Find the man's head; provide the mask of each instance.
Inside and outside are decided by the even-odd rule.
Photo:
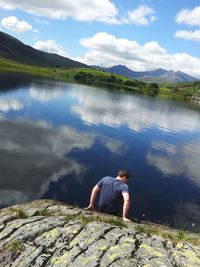
[[[128,171],[127,171],[123,169],[122,169],[118,172],[118,176],[123,182],[127,182],[127,179],[130,177]]]

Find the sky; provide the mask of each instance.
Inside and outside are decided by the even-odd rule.
[[[73,0],[44,0],[40,1],[32,0],[0,0],[0,30],[9,34],[15,37],[24,43],[33,47],[47,52],[54,53],[91,65],[96,65],[104,67],[109,67],[120,64],[125,65],[132,70],[137,71],[146,71],[161,68],[168,70],[181,71],[186,73],[194,77],[200,78],[200,1],[194,0]]]

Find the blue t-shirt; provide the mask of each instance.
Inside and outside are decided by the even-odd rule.
[[[123,204],[123,198],[122,193],[126,192],[130,192],[129,191],[128,185],[117,179],[109,176],[107,176],[103,178],[96,184],[101,188],[101,191],[99,203],[99,210],[106,213],[118,215],[121,213]]]

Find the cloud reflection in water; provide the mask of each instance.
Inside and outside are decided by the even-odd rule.
[[[152,126],[161,129],[162,131],[169,132],[176,131],[174,132],[184,131],[191,132],[196,129],[200,130],[199,124],[200,118],[200,114],[197,112],[189,109],[179,108],[169,101],[167,102],[157,101],[154,99],[142,97],[134,95],[115,95],[110,92],[84,88],[82,91],[78,89],[71,91],[71,97],[78,99],[78,104],[71,107],[71,112],[78,116],[87,124],[91,124],[98,125],[103,124],[112,127],[118,127],[125,125],[134,131],[139,132]]]
[[[83,177],[87,166],[66,155],[76,149],[83,150],[90,149],[96,139],[109,150],[113,153],[117,153],[118,149],[124,144],[121,142],[98,134],[81,132],[69,126],[64,126],[54,127],[44,121],[28,121],[20,119],[13,121],[4,120],[0,121],[0,137],[1,141],[0,146],[0,167],[1,171],[0,176],[0,205],[3,206],[39,198],[47,191],[51,181],[56,181],[64,176],[73,174],[74,179],[80,180]]]
[[[37,122],[29,122],[24,120],[10,121],[2,120],[0,123],[0,137],[1,141],[0,146],[0,167],[1,171],[0,176],[0,189],[1,194],[0,205],[8,205],[13,203],[40,197],[45,193],[51,180],[55,181],[61,177],[72,173],[76,176],[83,175],[85,166],[74,160],[65,156],[64,155],[76,147],[83,149],[89,149],[94,140],[94,135],[85,133],[78,133],[75,129],[65,126],[55,128],[45,123]]]
[[[152,151],[147,153],[147,163],[152,166],[156,167],[158,169],[162,172],[164,176],[177,176],[182,174],[186,177],[193,183],[198,186],[200,191],[200,148],[199,150],[200,144],[200,139],[195,141],[191,141],[183,143],[180,145],[172,145],[168,143],[164,143],[159,141],[156,142],[154,141],[151,143]]]

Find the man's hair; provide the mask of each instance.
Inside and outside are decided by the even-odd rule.
[[[119,178],[120,177],[124,177],[125,176],[127,178],[131,177],[130,176],[127,170],[121,169],[118,173]]]

